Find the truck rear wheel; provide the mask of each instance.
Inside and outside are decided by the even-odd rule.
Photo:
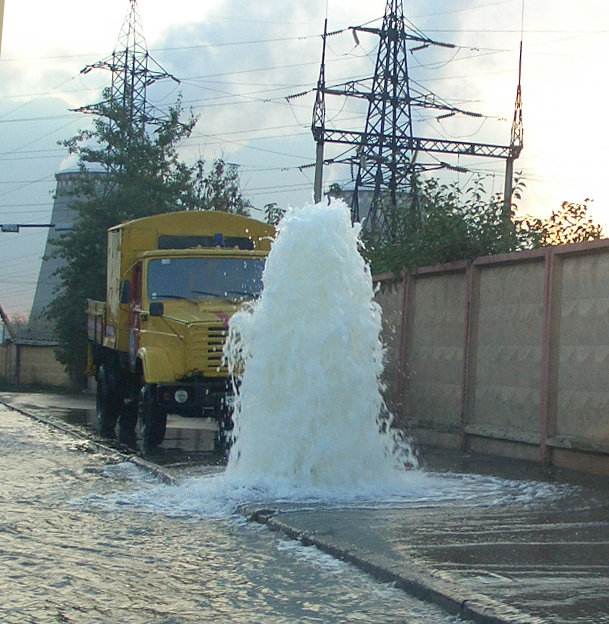
[[[107,367],[103,364],[98,367],[97,376],[96,405],[96,414],[98,427],[101,434],[107,437],[115,437],[115,429],[119,413],[120,401],[115,392]]]
[[[142,387],[139,405],[139,416],[142,429],[142,434],[144,445],[149,448],[157,446],[163,442],[166,433],[167,413],[155,402],[155,390],[151,385],[147,384]]]

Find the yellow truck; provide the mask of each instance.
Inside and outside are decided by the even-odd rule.
[[[244,302],[256,298],[262,290],[262,273],[275,231],[274,227],[252,219],[223,212],[187,211],[161,214],[124,223],[108,229],[106,302],[87,300],[87,324],[90,369],[97,381],[96,408],[100,432],[113,437],[118,423],[119,439],[129,444],[135,444],[138,417],[141,422],[143,441],[148,448],[158,445],[164,440],[168,413],[196,417],[213,417],[218,423],[217,445],[221,447],[231,426],[230,413],[232,387],[223,356],[229,318]]]

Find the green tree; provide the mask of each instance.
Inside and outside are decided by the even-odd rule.
[[[59,239],[55,255],[63,260],[63,265],[58,271],[60,286],[46,313],[54,323],[60,344],[56,354],[76,384],[83,382],[86,362],[86,332],[84,311],[86,299],[104,299],[106,279],[106,233],[108,228],[127,220],[170,211],[212,208],[244,213],[245,205],[239,191],[236,174],[226,171],[223,161],[216,161],[210,173],[206,173],[202,160],[189,167],[178,156],[178,145],[190,136],[197,119],[191,115],[185,123],[181,122],[182,110],[180,99],[152,133],[131,118],[120,104],[101,104],[97,106],[92,129],[79,131],[73,138],[59,143],[78,156],[80,174],[75,179],[72,204],[78,215],[74,229]]]
[[[397,272],[423,266],[443,263],[532,247],[538,244],[539,236],[536,230],[522,226],[514,220],[506,225],[503,210],[503,203],[499,195],[486,200],[482,180],[476,180],[465,192],[454,186],[443,186],[434,178],[414,181],[417,202],[415,207],[408,196],[400,196],[397,206],[392,205],[388,196],[382,199],[382,207],[388,225],[381,230],[363,233],[365,253],[375,273]]]
[[[241,190],[237,167],[227,163],[222,159],[217,159],[213,163],[209,172],[205,173],[204,162],[200,160],[197,164],[197,180],[196,185],[198,202],[197,207],[203,210],[218,210],[250,217],[251,203],[244,198]]]
[[[266,204],[264,208],[265,215],[265,219],[268,224],[276,226],[280,222],[284,215],[286,211],[283,209],[279,208],[276,202],[271,202],[273,203]]]
[[[540,232],[541,242],[543,246],[585,242],[600,239],[603,235],[602,226],[594,222],[589,213],[589,198],[582,203],[563,202],[560,209],[553,211],[549,217],[544,219],[539,219],[528,217],[522,219],[523,224]]]
[[[335,198],[337,199],[344,198],[344,193],[342,188],[339,183],[331,183],[327,194],[329,198]]]
[[[506,222],[503,199],[499,193],[488,198],[481,178],[477,178],[464,192],[458,186],[443,186],[436,179],[414,180],[417,196],[416,210],[408,197],[400,197],[397,206],[393,206],[388,197],[382,198],[382,206],[388,225],[381,230],[363,233],[365,252],[374,273],[393,272],[461,260],[472,260],[480,256],[498,254],[556,244],[580,242],[602,237],[602,228],[589,217],[586,204],[564,203],[559,211],[555,211],[546,219],[517,216],[516,204],[512,202],[510,219]],[[514,202],[521,198],[524,184],[517,181],[512,198]]]

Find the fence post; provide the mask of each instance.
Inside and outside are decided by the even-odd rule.
[[[405,345],[406,341],[406,310],[408,303],[408,295],[409,277],[407,273],[403,271],[402,276],[402,292],[400,316],[399,351],[397,392],[398,407],[400,412],[401,417],[404,409],[404,394],[406,359],[406,349]]]
[[[465,303],[462,378],[460,426],[461,448],[466,451],[467,444],[466,428],[474,407],[475,401],[476,366],[477,358],[477,341],[480,287],[480,271],[474,263],[468,263],[466,267],[466,294]]]
[[[542,342],[541,364],[542,368],[540,394],[540,460],[543,466],[552,464],[551,453],[547,443],[548,438],[555,433],[558,385],[559,346],[562,279],[562,261],[551,247],[546,250],[544,268],[544,312]]]

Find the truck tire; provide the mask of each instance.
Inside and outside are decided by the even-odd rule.
[[[154,395],[154,389],[151,385],[147,384],[142,387],[139,405],[139,415],[143,440],[145,447],[150,448],[160,445],[163,441],[166,433],[167,413],[156,403]]]
[[[115,429],[119,413],[120,401],[115,392],[106,366],[103,364],[98,367],[97,376],[96,407],[96,415],[99,432],[106,437],[115,437]]]
[[[136,432],[138,415],[138,402],[136,401],[130,400],[125,402],[125,404],[118,420],[118,441],[132,448],[136,448],[137,444],[137,436]]]

